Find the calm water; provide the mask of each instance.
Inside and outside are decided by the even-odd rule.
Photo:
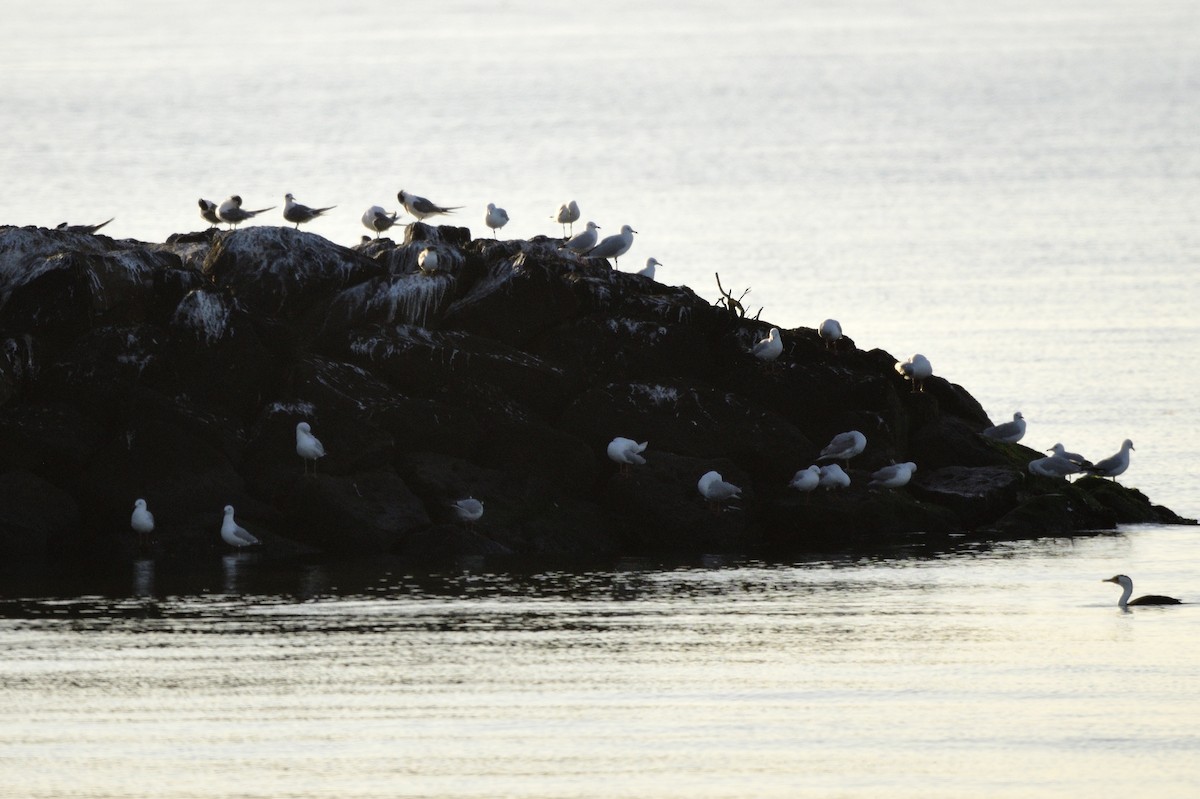
[[[243,555],[212,562],[208,574],[186,580],[155,574],[152,562],[138,563],[102,596],[0,600],[0,797],[731,797],[1194,796],[1200,773],[1200,605],[1119,611],[1116,586],[1099,582],[1119,568],[1154,579],[1137,587],[1199,600],[1194,530],[1145,526],[1098,538],[1026,542],[922,554],[919,543],[890,555],[784,565],[720,560],[680,568],[628,561],[604,572],[503,574],[474,571],[418,576],[379,567],[319,566],[273,572]]]
[[[253,208],[282,203],[282,193],[337,209],[307,229],[349,246],[359,240],[361,211],[406,189],[464,209],[455,218],[480,234],[487,201],[508,208],[512,238],[557,232],[548,215],[571,197],[609,234],[628,222],[640,232],[622,270],[659,258],[659,278],[716,299],[715,271],[766,319],[788,329],[835,316],[861,347],[928,355],[938,373],[968,388],[998,421],[1021,409],[1030,423],[1025,443],[1107,456],[1128,436],[1137,447],[1124,481],[1187,516],[1200,516],[1193,466],[1200,458],[1200,288],[1200,7],[1193,0],[1021,2],[779,2],[651,4],[620,0],[592,6],[452,0],[407,11],[366,2],[258,2],[233,8],[146,0],[109,4],[49,1],[5,7],[0,88],[0,224],[112,223],[105,232],[149,241],[201,227],[195,199],[240,193]],[[901,557],[773,567],[757,564],[511,576],[469,572],[439,579],[305,567],[273,575],[251,561],[213,562],[199,581],[154,572],[154,563],[60,587],[6,580],[7,614],[0,627],[0,795],[16,797],[637,796],[1076,796],[1106,791],[1133,796],[1195,795],[1198,616],[1192,607],[1118,614],[1106,576],[1126,570],[1141,588],[1199,601],[1195,530],[1142,527],[1114,537],[1023,544],[923,558]]]

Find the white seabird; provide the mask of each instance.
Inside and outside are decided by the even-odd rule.
[[[811,464],[808,468],[796,471],[789,483],[789,487],[807,494],[817,488],[820,481],[821,471],[819,466]]]
[[[1124,609],[1128,606],[1167,605],[1183,604],[1179,599],[1162,595],[1146,595],[1130,601],[1133,588],[1133,580],[1125,574],[1119,574],[1101,581],[1114,583],[1122,587],[1122,593],[1118,601],[1118,606]]]
[[[217,214],[217,203],[200,197],[198,201],[201,217],[212,226],[219,226],[221,221]]]
[[[239,549],[246,546],[256,545],[260,543],[259,539],[237,524],[234,518],[234,507],[227,504],[224,508],[224,517],[221,529],[221,536],[224,542]]]
[[[633,235],[638,232],[627,224],[622,226],[621,232],[607,237],[586,253],[587,257],[602,258],[613,258],[615,265],[619,264],[619,257],[624,254],[631,248],[633,241]]]
[[[565,242],[560,249],[565,249],[580,255],[593,248],[596,244],[598,237],[597,231],[601,228],[590,220],[586,225],[586,229]]]
[[[217,216],[221,221],[229,224],[232,228],[245,221],[263,212],[274,209],[275,206],[249,211],[242,208],[242,198],[238,195],[232,195],[220,204],[217,210]]]
[[[1104,477],[1114,478],[1127,470],[1130,460],[1129,454],[1134,448],[1132,440],[1126,439],[1117,453],[1107,458],[1102,459],[1086,469],[1089,473]]]
[[[485,225],[493,230],[494,237],[498,238],[497,230],[505,226],[509,221],[509,217],[506,210],[502,208],[498,208],[494,203],[488,203],[484,218]]]
[[[1055,455],[1066,458],[1068,460],[1085,469],[1094,465],[1091,462],[1078,453],[1066,451],[1062,443],[1056,443],[1048,451]]]
[[[418,255],[417,261],[419,270],[425,274],[432,274],[437,272],[439,268],[439,257],[437,251],[431,248],[427,247],[422,249]]]
[[[570,225],[571,234],[573,234],[573,223],[580,218],[580,210],[576,200],[571,200],[559,206],[557,213],[552,217],[563,226],[564,239],[568,234],[566,225]]]
[[[131,517],[131,529],[138,534],[139,543],[146,543],[150,535],[155,530],[155,524],[153,515],[147,508],[147,504],[145,499],[140,498],[135,501]]]
[[[421,221],[428,217],[440,214],[447,214],[457,210],[463,206],[445,207],[439,206],[427,199],[401,190],[397,196],[399,201],[410,215]]]
[[[294,223],[298,230],[299,224],[311,221],[336,206],[332,206],[320,208],[312,208],[295,201],[292,193],[286,193],[285,198],[285,207],[283,211],[283,216],[286,221]]]
[[[648,442],[639,443],[631,439],[616,436],[607,446],[607,454],[610,460],[618,464],[620,474],[628,474],[630,467],[634,465],[644,465],[646,461],[642,454],[647,447]]]
[[[1065,478],[1069,475],[1081,473],[1082,468],[1065,457],[1056,454],[1030,461],[1028,465],[1028,470],[1031,474],[1054,478]]]
[[[933,374],[932,366],[927,357],[919,353],[911,355],[906,361],[897,362],[894,369],[905,378],[912,381],[912,392],[924,392],[924,381]]]
[[[987,428],[981,432],[982,436],[1009,443],[1016,443],[1024,436],[1026,429],[1026,423],[1021,412],[1014,413],[1012,422],[1006,422]]]
[[[751,354],[764,363],[774,362],[783,352],[783,344],[780,330],[776,327],[771,327],[767,337],[759,340],[750,350]]]
[[[910,480],[917,467],[914,462],[904,462],[883,467],[874,472],[867,487],[898,488],[905,486]]]
[[[740,497],[741,488],[725,481],[717,471],[710,471],[701,476],[697,484],[698,490],[715,512],[719,512],[721,505],[727,502]]]
[[[296,452],[303,459],[305,472],[307,475],[307,466],[310,460],[313,464],[314,475],[318,459],[326,455],[325,449],[322,444],[311,432],[310,423],[302,421],[298,423],[295,430],[296,446]]]
[[[375,232],[377,239],[380,233],[386,231],[395,224],[399,211],[388,212],[380,206],[374,205],[369,208],[362,216],[362,222],[365,227]]]
[[[828,464],[820,467],[819,486],[826,489],[840,489],[847,488],[852,484],[849,476],[838,464]]]
[[[639,275],[644,276],[652,280],[655,280],[656,268],[658,266],[662,266],[663,264],[653,257],[647,259],[645,267],[638,271]]]
[[[459,520],[465,523],[473,523],[477,521],[482,517],[484,510],[484,506],[481,501],[472,497],[456,500],[451,506]]]
[[[834,319],[825,319],[820,325],[818,330],[820,337],[824,340],[826,348],[836,352],[839,341],[843,335],[840,323]]]
[[[851,459],[864,451],[867,443],[865,435],[858,431],[854,430],[836,435],[819,454],[818,461],[843,461],[847,463]]]

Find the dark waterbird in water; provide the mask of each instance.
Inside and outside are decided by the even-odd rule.
[[[1125,574],[1119,574],[1102,581],[1114,583],[1122,587],[1122,593],[1118,601],[1118,605],[1123,608],[1130,606],[1171,605],[1183,604],[1180,600],[1172,597],[1159,595],[1146,595],[1130,600],[1133,588],[1133,580]]]

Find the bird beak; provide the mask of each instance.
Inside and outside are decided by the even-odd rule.
[[[1116,583],[1117,581],[1115,577],[1111,578],[1107,578],[1100,581],[1105,582]]]

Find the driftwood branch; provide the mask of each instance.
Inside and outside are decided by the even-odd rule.
[[[722,306],[739,317],[745,317],[745,307],[741,301],[750,292],[750,288],[745,289],[738,298],[734,298],[731,291],[725,290],[721,283],[719,273],[715,273],[716,280],[721,298],[717,300],[715,304]],[[763,310],[760,307],[759,314]]]

